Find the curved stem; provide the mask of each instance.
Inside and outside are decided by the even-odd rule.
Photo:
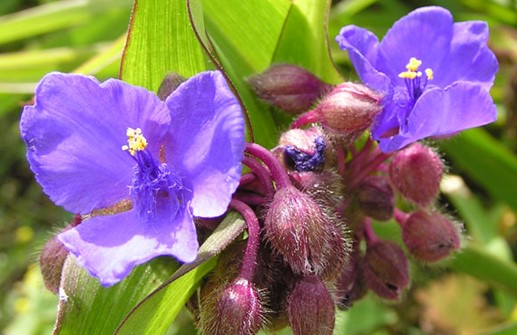
[[[245,151],[249,154],[261,160],[270,170],[271,176],[276,183],[278,188],[282,188],[293,185],[292,184],[287,173],[283,168],[278,160],[271,152],[259,145],[254,143],[246,143]]]
[[[379,239],[377,235],[375,233],[372,226],[372,220],[368,217],[364,219],[363,226],[363,231],[365,239],[367,243],[368,244],[372,244],[378,241]]]
[[[320,118],[316,110],[312,110],[307,112],[300,115],[297,119],[293,121],[290,127],[291,129],[300,128],[309,124],[314,123],[320,122]]]
[[[404,212],[397,208],[395,208],[394,211],[394,218],[401,227],[404,225],[407,219],[410,215],[410,214]]]
[[[263,165],[262,165],[256,160],[250,157],[244,157],[242,163],[250,168],[251,170],[256,176],[265,189],[266,196],[273,195],[274,191],[271,178],[269,173]]]
[[[243,202],[234,198],[230,203],[230,207],[240,213],[243,217],[248,227],[248,238],[247,245],[240,272],[240,276],[252,283],[256,267],[256,262],[260,238],[260,229],[259,222],[253,210]]]

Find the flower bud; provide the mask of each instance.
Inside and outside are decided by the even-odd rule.
[[[388,221],[393,215],[395,202],[393,189],[386,179],[380,176],[369,176],[360,184],[357,195],[358,204],[365,215],[380,221]]]
[[[408,249],[416,258],[430,262],[438,261],[448,256],[454,250],[460,248],[460,238],[459,233],[454,224],[444,216],[438,212],[430,213],[422,210],[418,210],[410,215],[403,224],[402,229],[402,238]]]
[[[42,275],[45,287],[50,291],[57,294],[59,290],[62,270],[65,260],[68,255],[68,251],[62,242],[58,239],[57,234],[46,243],[41,252],[39,262]],[[76,215],[69,226],[60,232],[64,232],[80,224],[82,220],[80,215]]]
[[[438,194],[443,172],[443,164],[438,154],[431,149],[419,143],[415,143],[410,146],[403,149],[396,154],[389,166],[389,173],[390,179],[395,188],[408,200],[420,206],[425,207],[432,203],[436,198]]]
[[[288,263],[295,273],[302,274],[321,273],[329,262],[329,258],[334,253],[335,241],[334,231],[330,217],[321,209],[317,202],[308,195],[300,191],[293,186],[289,186],[280,189],[276,192],[267,212],[264,223],[265,233],[273,248],[282,255],[284,261]]]
[[[395,300],[399,298],[402,292],[409,284],[409,277],[408,262],[406,256],[400,246],[393,242],[382,240],[378,240],[368,245],[366,250],[364,271],[366,282],[369,288],[381,297],[386,299]]]
[[[167,100],[165,99],[183,83],[187,79],[182,76],[176,73],[170,73],[165,76],[165,77],[161,83],[157,93],[157,95],[160,99],[161,100]]]
[[[365,282],[363,270],[364,266],[364,260],[361,254],[359,246],[359,241],[354,240],[352,251],[349,256],[349,261],[343,268],[336,282],[335,286],[337,295],[338,307],[341,309],[346,310],[352,306],[353,302],[363,297],[367,291],[367,286]]]
[[[288,113],[295,115],[307,110],[312,106],[314,102],[318,99],[326,92],[330,90],[331,85],[325,83],[311,73],[299,66],[286,64],[277,64],[272,66],[263,73],[250,78],[249,82],[255,94],[261,99],[273,106],[281,109]]]
[[[337,86],[327,95],[323,99],[314,110],[325,129],[344,135],[348,138],[355,138],[361,134],[371,126],[375,116],[379,113],[382,108],[380,101],[382,97],[363,85],[349,82],[345,82]]]
[[[327,334],[332,335],[335,321],[335,309],[332,297],[323,283],[318,276],[311,275],[302,278],[296,283],[288,298],[288,306],[287,311],[291,327],[294,335],[301,335],[314,334],[323,335]]]
[[[200,323],[203,334],[218,335],[247,335],[256,334],[262,326],[263,322],[263,309],[259,293],[250,282],[242,278],[240,278],[231,283],[222,291],[216,291],[209,297],[201,301],[201,306]]]
[[[292,129],[283,134],[280,139],[279,146],[273,151],[280,159],[288,169],[294,170],[299,172],[320,170],[323,166],[325,162],[325,150],[327,146],[327,141],[324,136],[322,129],[318,127],[312,127],[307,129]]]

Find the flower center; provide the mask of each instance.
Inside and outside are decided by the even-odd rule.
[[[404,79],[409,95],[410,99],[413,104],[421,95],[425,89],[429,80],[432,80],[434,75],[432,69],[429,68],[425,69],[425,76],[424,78],[422,72],[418,71],[422,63],[422,61],[412,56],[406,66],[406,71],[401,72],[398,76]]]
[[[184,187],[180,176],[174,173],[166,163],[161,163],[155,159],[150,151],[146,149],[148,144],[147,140],[142,133],[140,128],[128,128],[126,134],[128,138],[127,145],[122,146],[122,150],[127,151],[134,159],[137,163],[134,169],[134,175],[130,189],[130,193],[134,208],[136,209],[141,220],[146,223],[153,223],[158,217],[172,220],[177,214],[186,204],[186,198],[190,191]]]

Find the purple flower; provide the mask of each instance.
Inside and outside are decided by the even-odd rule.
[[[375,35],[364,29],[354,26],[343,27],[336,39],[342,49],[348,50],[350,58],[361,80],[372,89],[385,94],[383,110],[376,119],[372,129],[372,137],[380,142],[381,149],[386,152],[396,150],[418,140],[432,136],[439,137],[452,135],[462,130],[483,125],[494,121],[497,116],[495,105],[489,94],[498,66],[495,56],[487,46],[488,28],[486,22],[474,21],[454,23],[450,12],[440,7],[424,7],[410,13],[395,23],[380,43]]]
[[[52,73],[43,78],[36,90],[35,104],[24,108],[20,124],[21,134],[27,145],[29,163],[43,189],[55,203],[74,213],[82,214],[87,219],[72,229],[60,234],[59,238],[85,268],[105,286],[112,285],[127,276],[133,267],[160,255],[171,255],[184,262],[192,262],[197,255],[198,245],[193,217],[217,217],[225,212],[240,179],[245,137],[243,116],[239,105],[220,72],[205,72],[189,79],[180,86],[162,103],[154,93],[113,79],[100,83],[92,77],[79,75]]]

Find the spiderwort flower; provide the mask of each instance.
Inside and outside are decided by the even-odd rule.
[[[364,29],[351,25],[342,28],[336,39],[342,49],[348,51],[352,62],[362,81],[371,88],[385,95],[383,111],[378,115],[372,129],[372,137],[380,142],[381,149],[386,152],[397,150],[417,140],[432,136],[450,136],[462,130],[493,122],[496,118],[496,109],[489,94],[498,66],[494,53],[487,47],[488,29],[486,22],[474,21],[454,23],[450,12],[440,7],[425,7],[416,10],[397,21],[380,43],[375,35]]]
[[[43,78],[36,89],[35,104],[24,108],[20,124],[21,134],[28,148],[27,157],[37,180],[52,200],[69,211],[83,215],[86,219],[80,225],[60,234],[59,238],[85,268],[104,285],[112,285],[127,276],[133,267],[160,255],[171,255],[184,262],[193,261],[197,255],[198,245],[193,216],[214,217],[224,213],[239,182],[244,148],[244,122],[240,107],[220,72],[206,72],[191,78],[182,84],[163,102],[154,94],[142,88],[111,79],[101,84],[90,76],[52,73]]]

